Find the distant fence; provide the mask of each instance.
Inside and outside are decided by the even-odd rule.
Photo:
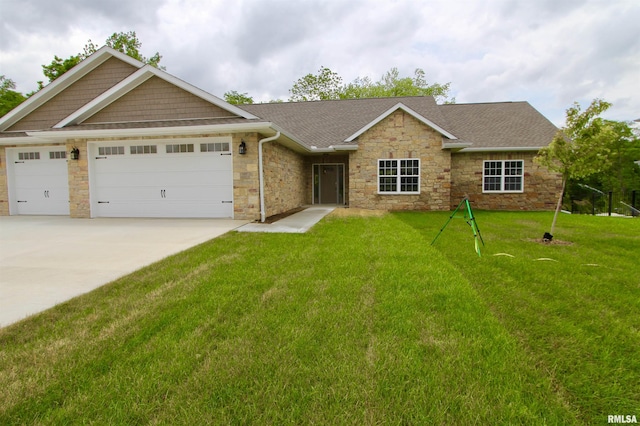
[[[610,191],[602,191],[585,185],[581,185],[577,188],[573,188],[571,192],[567,195],[569,199],[571,212],[577,214],[604,215],[613,216],[613,215],[636,216],[640,216],[640,191],[634,190],[623,193]]]

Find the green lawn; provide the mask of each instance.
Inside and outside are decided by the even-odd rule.
[[[481,259],[474,253],[472,232],[463,219],[453,219],[434,246],[429,246],[450,213],[400,213],[377,217],[328,217],[306,234],[229,234],[172,257],[20,323],[0,329],[0,424],[384,424],[606,424],[608,415],[640,415],[640,222],[636,219],[560,216],[555,238],[572,244],[543,245],[535,241],[547,230],[553,214],[475,212],[485,243]]]

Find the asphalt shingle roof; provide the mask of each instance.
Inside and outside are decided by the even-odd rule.
[[[398,103],[405,105],[443,129],[451,133],[461,141],[472,143],[472,148],[537,147],[545,146],[551,141],[557,130],[555,126],[527,102],[512,102],[469,104],[453,104],[437,105],[433,97],[397,97],[393,98],[360,99],[240,105],[241,108],[265,120],[273,122],[308,147],[314,146],[321,148],[344,144],[345,139],[352,135]]]
[[[549,144],[558,130],[551,122],[536,110],[527,102],[503,102],[499,103],[447,104],[439,106],[449,125],[449,131],[459,138],[473,143],[472,148],[541,147]]]
[[[444,128],[446,123],[433,97],[395,97],[393,98],[357,99],[321,101],[240,105],[241,108],[261,118],[272,122],[309,147],[313,146],[324,148],[334,145],[344,144],[345,139],[352,135],[399,102]]]

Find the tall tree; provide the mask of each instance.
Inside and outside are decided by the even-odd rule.
[[[24,101],[27,98],[22,94],[14,90],[16,86],[14,81],[2,75],[0,77],[0,117],[5,115],[14,108]]]
[[[564,191],[568,180],[584,178],[604,170],[608,165],[610,160],[608,155],[612,141],[616,138],[615,128],[599,116],[612,105],[600,99],[594,99],[586,110],[582,111],[581,107],[577,102],[571,107],[566,110],[566,124],[556,135],[550,144],[546,147],[541,149],[535,159],[540,164],[555,172],[562,173],[562,190],[559,196],[550,232],[545,234],[545,240],[553,238],[557,217],[561,208]]]
[[[157,51],[151,58],[144,57],[140,52],[142,45],[141,41],[138,39],[135,31],[114,33],[106,39],[105,45],[110,47],[140,61],[158,68],[165,69],[158,65],[162,57]],[[55,56],[53,61],[48,65],[42,65],[44,75],[51,82],[58,78],[86,58],[98,50],[95,44],[89,39],[83,50],[83,52],[65,59]],[[38,83],[40,89],[45,85],[40,80]]]
[[[380,80],[375,82],[368,77],[359,77],[346,85],[342,83],[342,78],[336,73],[325,67],[321,67],[317,75],[308,74],[295,82],[290,92],[290,101],[300,101],[338,99],[373,98],[407,96],[434,96],[438,102],[455,103],[455,98],[449,98],[450,83],[442,84],[437,83],[429,84],[426,80],[426,73],[420,68],[415,69],[413,77],[401,77],[398,68],[392,68],[383,75]]]
[[[225,101],[229,103],[234,105],[247,104],[253,104],[254,102],[253,98],[246,93],[240,93],[234,90],[228,91],[223,94]]]
[[[291,96],[289,101],[307,101],[324,100],[339,99],[343,88],[342,83],[342,79],[338,74],[323,66],[322,66],[316,75],[312,74],[308,74],[296,81],[290,91]]]
[[[611,140],[609,146],[609,164],[599,172],[579,182],[594,187],[602,189],[604,191],[613,191],[624,196],[630,191],[640,189],[640,167],[634,162],[640,160],[640,136],[634,132],[630,122],[605,121],[605,124],[611,127],[614,135]]]

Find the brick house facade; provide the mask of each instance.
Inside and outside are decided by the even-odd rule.
[[[55,213],[80,218],[110,216],[193,217],[229,217],[256,220],[310,204],[330,204],[369,209],[400,210],[450,210],[466,195],[476,208],[508,210],[551,210],[560,190],[560,177],[533,163],[537,150],[549,143],[558,129],[526,102],[481,104],[438,105],[429,96],[233,106],[170,75],[105,47],[0,119],[0,214],[50,214],[48,205],[62,189],[46,186],[53,180],[66,182],[68,210],[58,202]],[[77,148],[78,160],[68,156]]]

